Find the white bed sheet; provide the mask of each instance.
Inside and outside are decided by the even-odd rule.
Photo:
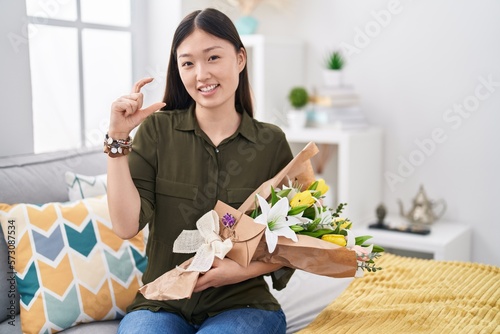
[[[295,333],[305,327],[314,320],[316,316],[348,287],[354,278],[332,278],[313,274],[300,270],[296,270],[285,289],[278,291],[272,289],[272,285],[270,277],[266,276],[266,280],[271,287],[271,291],[275,297],[280,303],[283,309],[287,319],[287,333]]]

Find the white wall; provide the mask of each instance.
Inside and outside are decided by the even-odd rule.
[[[27,22],[25,18],[26,9],[24,1],[12,0],[1,0],[0,7],[0,37],[0,99],[1,103],[0,112],[0,156],[29,153],[33,153],[33,135],[31,91],[29,59]]]
[[[145,95],[144,105],[148,105],[162,100],[166,82],[166,75],[172,38],[176,28],[181,19],[181,0],[171,0],[167,1],[161,0],[149,0],[147,4],[145,35],[141,37],[145,40],[143,53],[145,58],[145,66],[137,69],[137,78],[148,77],[153,77],[156,79],[142,90]]]
[[[383,174],[384,184],[383,201],[391,212],[397,213],[397,198],[403,199],[407,210],[420,185],[424,185],[430,199],[444,198],[449,206],[444,218],[473,227],[473,261],[500,265],[500,253],[497,248],[500,224],[496,206],[500,200],[500,149],[496,147],[500,141],[500,47],[498,36],[500,29],[500,2],[493,0],[390,1],[374,0],[312,0],[308,1],[290,0],[285,8],[279,10],[270,6],[261,6],[253,13],[260,21],[259,33],[280,36],[294,36],[307,42],[306,86],[312,87],[321,83],[321,64],[326,50],[348,44],[357,47],[359,52],[349,55],[345,79],[358,90],[362,98],[362,108],[370,122],[384,128],[385,134],[383,171],[396,175],[396,182],[388,182]],[[212,6],[224,9],[224,1],[188,0],[183,2],[183,13],[202,7]],[[454,105],[464,105],[472,111],[464,110],[463,116],[453,111]],[[415,162],[404,170],[400,159]],[[238,12],[229,7],[228,14],[233,18],[238,17]],[[484,80],[493,82],[489,91],[481,84]],[[431,144],[433,131],[439,131],[435,138],[441,142]],[[363,40],[360,30],[372,35]],[[423,150],[416,142],[427,143]]]

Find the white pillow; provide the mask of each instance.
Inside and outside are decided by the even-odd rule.
[[[65,181],[68,187],[68,195],[70,201],[80,200],[86,198],[93,197],[106,194],[107,184],[107,175],[103,174],[95,176],[88,176],[74,173],[74,172],[67,171],[65,174]]]

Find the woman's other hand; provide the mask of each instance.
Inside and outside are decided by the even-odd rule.
[[[243,281],[248,278],[245,274],[245,268],[241,266],[237,263],[229,258],[225,258],[221,261],[219,258],[215,258],[211,269],[204,274],[201,274],[198,279],[197,283],[194,289],[194,292],[199,292],[204,290],[210,287],[218,287],[226,285],[233,284]]]
[[[127,138],[132,130],[137,126],[149,115],[165,106],[165,103],[159,102],[153,104],[146,108],[142,108],[144,95],[140,91],[143,86],[153,81],[153,78],[145,78],[136,82],[132,90],[131,94],[120,97],[112,103],[111,109],[110,124],[108,133],[111,138],[120,139]]]
[[[199,292],[211,287],[218,287],[238,283],[246,280],[255,277],[272,272],[281,268],[281,265],[272,264],[255,261],[251,262],[248,267],[241,266],[236,262],[228,258],[221,260],[219,258],[215,258],[211,269],[204,274],[200,275],[194,289],[194,292]]]

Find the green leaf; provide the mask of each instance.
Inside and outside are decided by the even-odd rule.
[[[282,198],[285,197],[287,197],[290,192],[293,189],[287,188],[289,189],[284,189],[278,192],[277,195],[278,196]]]
[[[311,219],[315,219],[316,214],[313,206],[310,207],[308,207],[305,211],[304,209],[303,217],[305,217]]]
[[[290,216],[296,215],[302,212],[309,207],[306,205],[304,206],[297,206],[289,210],[287,215]]]
[[[322,219],[318,218],[316,219],[307,227],[307,231],[311,232],[315,230],[321,220]]]
[[[255,208],[252,212],[251,211],[250,217],[255,219],[260,213],[260,209],[258,199],[256,195],[254,200]]]
[[[345,63],[345,60],[342,54],[339,50],[336,50],[331,52],[326,56],[325,60],[325,64],[327,69],[336,70],[340,70],[344,67]]]
[[[279,198],[276,194],[275,189],[274,191],[274,187],[271,186],[271,206],[273,206],[278,202]]]
[[[355,244],[357,245],[361,245],[367,240],[371,239],[373,237],[371,236],[360,236],[355,238]]]
[[[320,198],[321,196],[321,192],[319,191],[314,191],[316,192],[312,193],[312,196],[316,198]]]
[[[372,252],[377,253],[383,252],[386,250],[382,247],[377,245],[373,245],[373,249]]]
[[[339,203],[339,204],[336,209],[335,213],[332,214],[333,217],[340,217],[340,215],[342,212],[344,208],[347,204],[348,203]]]
[[[326,234],[331,234],[333,230],[329,229],[318,229],[320,230],[312,231],[303,231],[296,233],[306,235],[317,238],[322,238],[320,237]]]
[[[317,181],[313,182],[309,187],[308,190],[316,190],[319,183],[319,181]]]
[[[293,225],[289,227],[296,233],[298,233],[305,230],[302,226],[297,225]]]

